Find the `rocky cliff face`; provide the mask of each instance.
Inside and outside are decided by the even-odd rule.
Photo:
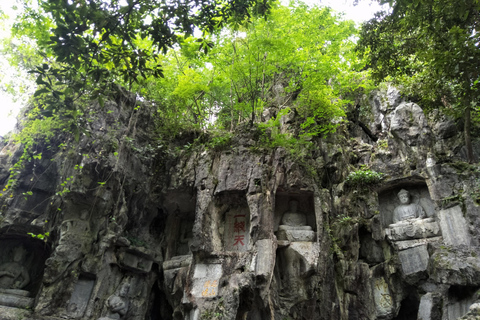
[[[427,118],[418,105],[406,101],[393,89],[371,96],[368,108],[357,113],[351,122],[329,138],[312,140],[315,147],[304,154],[292,154],[283,149],[258,149],[256,132],[240,130],[224,150],[196,148],[175,153],[152,138],[155,129],[147,107],[132,111],[128,96],[106,105],[101,114],[88,125],[89,136],[85,135],[71,149],[72,139],[59,137],[56,145],[38,145],[42,157],[27,161],[15,178],[15,187],[2,192],[0,233],[0,319],[189,319],[441,319],[474,318],[480,314],[480,304],[477,291],[480,287],[480,177],[479,166],[464,163],[461,133],[454,122],[439,114]],[[0,155],[0,184],[5,185],[12,175],[8,170],[21,156],[20,146],[5,145]],[[295,116],[293,112],[282,118],[282,133],[296,131]]]

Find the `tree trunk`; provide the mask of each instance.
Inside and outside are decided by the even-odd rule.
[[[467,154],[467,158],[469,163],[474,163],[475,159],[474,158],[472,145],[471,138],[471,108],[469,104],[465,109],[464,120],[464,129],[465,143]]]

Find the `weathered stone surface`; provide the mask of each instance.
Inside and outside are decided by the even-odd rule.
[[[248,189],[250,179],[251,179],[253,167],[252,164],[260,162],[259,157],[253,157],[247,153],[241,154],[235,154],[232,153],[228,154],[222,154],[219,162],[220,164],[218,171],[218,183],[215,190],[215,193],[219,193],[227,191],[242,191]]]
[[[395,241],[410,239],[420,239],[434,237],[441,235],[439,224],[435,221],[430,220],[431,219],[412,220],[408,220],[401,224],[396,225],[386,229],[386,235],[390,240]]]
[[[429,143],[429,139],[431,135],[431,132],[428,126],[423,110],[415,103],[402,103],[396,108],[392,114],[390,130],[393,135],[402,141],[408,146],[413,147],[424,145]]]
[[[449,120],[445,121],[436,123],[433,129],[433,130],[437,137],[439,137],[443,139],[447,139],[453,137],[458,131],[457,127],[454,121],[452,120]]]
[[[312,242],[294,242],[289,245],[289,249],[294,251],[301,257],[303,262],[302,266],[299,270],[301,275],[306,275],[311,273],[316,270],[317,266],[317,261],[319,254],[320,249],[318,243]]]
[[[20,320],[18,319],[27,320],[36,320],[35,316],[32,317],[32,312],[29,310],[22,309],[4,306],[0,306],[0,319],[3,320]]]
[[[75,318],[82,317],[84,314],[88,304],[95,284],[95,280],[86,278],[84,277],[80,277],[75,285],[74,290],[70,299],[67,306],[67,311],[69,315]]]
[[[476,290],[470,287],[462,287],[452,286],[445,295],[443,303],[443,309],[442,320],[458,319],[471,312],[472,315],[477,307],[470,308],[474,303],[478,297]]]
[[[471,305],[470,306],[468,312],[461,318],[459,319],[464,320],[475,320],[479,318],[480,316],[480,303],[477,299],[477,301]]]
[[[315,240],[315,232],[314,232],[310,230],[287,230],[281,229],[281,225],[277,235],[278,240],[287,240],[290,242],[311,242]]]
[[[34,303],[34,299],[33,298],[27,297],[24,295],[13,294],[13,293],[0,292],[0,305],[24,309],[28,309],[32,308]]]
[[[163,269],[166,270],[179,268],[183,267],[187,267],[191,264],[192,260],[192,255],[185,255],[183,256],[177,256],[163,263]]]
[[[397,241],[393,243],[394,247],[398,250],[403,250],[415,247],[424,245],[430,243],[435,243],[442,242],[443,238],[441,237],[431,237],[433,238],[428,238],[409,240],[401,241]]]
[[[477,252],[473,251],[469,248],[455,247],[457,248],[447,247],[439,247],[431,257],[429,271],[432,279],[438,283],[466,286],[480,286],[480,259]]]
[[[437,294],[435,294],[430,292],[425,294],[421,297],[418,313],[417,320],[430,320],[441,319],[441,297]]]
[[[201,298],[212,298],[218,296],[219,285],[219,281],[222,276],[223,271],[221,264],[196,264],[195,267],[193,277],[193,287],[191,292],[194,297]]]
[[[428,266],[429,256],[426,245],[422,245],[416,247],[404,250],[399,252],[398,254],[401,264],[403,273],[406,275],[410,275],[425,271],[426,271]]]
[[[451,246],[455,246],[470,245],[470,237],[469,232],[466,221],[464,217],[460,206],[456,206],[448,209],[440,210],[438,214],[439,219],[445,244]]]
[[[273,270],[275,263],[275,252],[276,248],[274,242],[269,239],[263,239],[256,242],[257,251],[257,255],[255,257],[255,275],[262,281],[268,281],[272,278]]]
[[[130,251],[121,251],[118,259],[121,266],[129,270],[136,272],[146,273],[150,272],[153,262],[151,257],[135,250]]]
[[[392,317],[395,313],[395,307],[389,287],[384,278],[378,278],[373,280],[374,297],[376,309],[376,317],[381,319],[384,318],[388,318]]]

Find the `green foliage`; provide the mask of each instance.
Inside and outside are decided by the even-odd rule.
[[[378,149],[379,148],[385,150],[389,149],[388,148],[388,139],[379,139],[377,142]]]
[[[476,115],[471,116],[472,112],[478,114],[480,95],[477,85],[480,80],[480,52],[478,45],[480,38],[478,31],[478,18],[480,11],[480,3],[476,0],[449,0],[429,1],[389,0],[392,10],[388,12],[378,12],[376,17],[363,25],[358,50],[368,57],[373,76],[379,81],[388,80],[403,87],[405,93],[418,97],[422,104],[431,108],[442,107],[445,111],[458,117],[463,116],[465,125],[465,141],[470,162],[474,161],[470,138],[471,120],[477,121]]]
[[[270,9],[270,1],[243,0],[234,2],[225,2],[216,0],[204,1],[200,4],[194,1],[153,2],[149,0],[138,0],[122,3],[116,0],[106,1],[101,0],[75,1],[52,0],[39,2],[38,7],[28,6],[15,26],[18,35],[37,39],[34,48],[40,50],[42,58],[41,65],[31,71],[36,75],[38,85],[36,96],[43,95],[51,101],[50,106],[55,112],[61,109],[75,110],[77,106],[69,103],[68,98],[75,100],[86,93],[103,104],[103,98],[112,91],[112,84],[121,82],[129,87],[133,84],[149,77],[163,77],[161,53],[165,53],[182,39],[192,35],[195,27],[203,31],[203,38],[198,40],[197,47],[207,52],[210,47],[207,36],[216,30],[227,25],[239,26],[248,22],[256,15],[266,15]]]
[[[30,233],[26,233],[29,235],[33,238],[35,238],[44,241],[45,243],[48,242],[48,239],[51,233],[45,230],[45,225],[48,221],[49,220],[44,220],[43,231],[45,232],[38,234]]]
[[[214,133],[207,143],[205,143],[205,147],[208,149],[218,150],[217,151],[226,149],[226,148],[230,147],[232,140],[233,134],[231,133],[219,132]]]
[[[129,242],[130,240],[131,245],[135,247],[143,247],[148,248],[148,244],[143,240],[131,234],[127,233],[125,237]],[[113,217],[112,216],[111,221],[115,221],[115,218]]]
[[[189,149],[198,145],[215,150],[224,150],[232,144],[232,132],[249,124],[252,130],[259,129],[258,148],[284,148],[301,163],[311,150],[313,137],[326,135],[334,131],[343,120],[346,106],[358,92],[369,90],[370,84],[364,61],[355,56],[354,43],[357,32],[352,21],[342,21],[327,8],[310,7],[300,2],[293,2],[288,6],[270,5],[270,1],[243,0],[234,2],[206,1],[194,12],[186,9],[191,1],[160,6],[157,2],[142,0],[128,1],[122,5],[117,1],[73,1],[54,0],[40,3],[40,7],[28,6],[15,25],[16,37],[8,44],[13,65],[29,69],[37,87],[24,129],[15,139],[25,146],[24,155],[12,170],[10,187],[16,175],[28,161],[38,160],[42,152],[35,147],[43,143],[50,144],[58,135],[70,135],[75,143],[60,148],[74,148],[82,135],[89,135],[88,124],[98,117],[114,111],[104,109],[108,100],[131,104],[136,112],[150,112],[156,125],[158,144],[147,144],[137,147],[125,136],[124,143],[146,160],[152,160],[166,141],[193,133],[183,149]],[[280,118],[289,112],[295,113],[301,133],[292,133],[280,125]],[[267,107],[275,116],[266,123],[261,123],[261,115]],[[57,196],[68,192],[71,181],[64,180]],[[193,26],[203,29],[202,40],[192,37]],[[118,157],[122,147],[112,142],[111,153]],[[93,100],[98,100],[99,111],[90,107]],[[258,16],[269,12],[268,20]],[[15,52],[13,43],[23,46]],[[133,93],[129,98],[124,87]]]
[[[203,311],[199,318],[202,320],[221,320],[226,319],[224,302],[223,298],[220,298],[219,302],[216,304],[214,308]]]
[[[50,233],[48,232],[43,233],[45,234],[40,234],[26,233],[29,235],[33,238],[36,238],[41,240],[45,242],[49,241],[48,240],[49,235],[50,237]]]
[[[18,133],[13,135],[13,141],[16,143],[20,143],[23,147],[23,152],[19,159],[9,169],[10,175],[6,185],[4,187],[3,191],[6,191],[15,186],[18,176],[25,167],[26,163],[34,162],[42,159],[42,149],[44,145],[49,145],[52,141],[60,132],[65,131],[68,123],[54,117],[44,117],[39,114],[38,108],[32,108],[28,114],[28,118],[24,123],[24,129]]]
[[[340,217],[338,222],[343,225],[348,225],[354,222],[354,219],[352,217],[348,216],[342,216]]]
[[[345,180],[345,185],[352,187],[364,187],[373,185],[379,183],[384,177],[384,173],[379,173],[369,169],[364,168],[352,172],[351,171]]]

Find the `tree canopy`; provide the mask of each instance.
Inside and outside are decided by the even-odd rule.
[[[153,105],[166,135],[172,135],[185,128],[204,130],[211,126],[231,131],[240,123],[257,121],[265,108],[275,106],[279,114],[274,114],[270,125],[275,126],[282,109],[292,105],[303,118],[303,135],[322,135],[333,131],[341,121],[347,104],[352,100],[354,92],[368,86],[368,76],[363,63],[354,52],[356,30],[352,21],[343,21],[328,8],[310,7],[300,2],[284,6],[265,1],[192,1],[188,2],[93,0],[71,1],[53,0],[46,2],[39,1],[39,7],[29,5],[14,27],[17,40],[14,50],[10,52],[17,65],[29,68],[37,83],[35,116],[42,118],[55,117],[63,119],[62,128],[69,127],[73,130],[82,130],[79,120],[85,112],[85,105],[97,99],[102,106],[120,85],[135,93],[136,97]],[[286,97],[281,102],[279,96]]]
[[[388,79],[402,85],[411,94],[422,98],[423,104],[447,109],[456,113],[463,113],[464,117],[466,146],[469,160],[473,162],[473,152],[470,138],[471,112],[478,113],[474,120],[478,121],[479,102],[480,94],[477,87],[480,77],[480,24],[480,2],[476,0],[431,0],[427,1],[405,0],[380,1],[391,5],[391,12],[381,12],[363,26],[359,44],[359,50],[368,57],[373,76],[379,81]]]
[[[15,39],[8,48],[13,63],[30,71],[37,85],[35,95],[36,107],[31,115],[40,119],[56,117],[64,122],[59,126],[79,133],[86,105],[96,100],[102,105],[114,95],[119,86],[125,87],[139,99],[150,103],[154,108],[164,136],[173,135],[185,129],[204,130],[213,127],[232,131],[240,123],[257,123],[266,107],[275,109],[267,126],[278,126],[278,118],[292,107],[302,119],[302,136],[324,135],[334,130],[345,115],[345,108],[360,90],[370,87],[370,71],[376,81],[391,81],[402,86],[404,92],[421,98],[423,106],[440,107],[456,116],[463,115],[468,158],[472,161],[471,124],[479,121],[478,92],[480,58],[478,26],[480,3],[476,0],[453,1],[449,0],[429,1],[397,0],[378,2],[391,4],[391,11],[377,13],[375,18],[364,24],[359,35],[353,22],[342,20],[329,9],[293,2],[287,6],[277,4],[269,0],[220,1],[216,0],[175,1],[119,0],[83,0],[75,1],[52,0],[38,2],[37,7],[29,1],[23,1],[23,14],[14,26]]]

